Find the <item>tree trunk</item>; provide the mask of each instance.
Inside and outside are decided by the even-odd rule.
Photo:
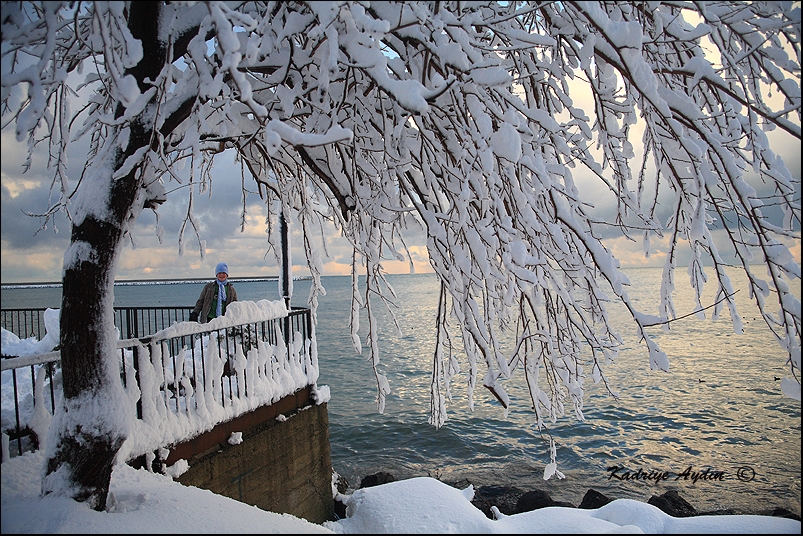
[[[120,247],[122,237],[121,224],[100,221],[90,216],[82,224],[72,227],[71,247],[87,247],[96,254],[67,267],[69,260],[65,255],[65,263],[60,327],[61,333],[61,358],[64,390],[63,411],[82,414],[73,416],[63,415],[54,424],[60,425],[56,447],[48,457],[46,474],[50,475],[60,470],[67,471],[68,490],[59,490],[53,486],[62,485],[58,480],[48,484],[47,477],[43,485],[43,492],[65,493],[78,501],[85,501],[96,510],[104,510],[115,456],[125,440],[124,431],[113,427],[114,420],[103,419],[92,411],[91,397],[101,401],[124,401],[124,397],[106,397],[104,391],[114,390],[113,375],[117,374],[113,330],[113,287],[115,259]],[[125,408],[105,407],[106,412],[125,414]],[[112,197],[112,201],[122,208],[127,200]]]
[[[64,258],[63,292],[60,322],[64,399],[53,423],[57,427],[54,446],[48,450],[46,474],[42,487],[43,493],[65,494],[98,510],[105,509],[115,457],[126,438],[128,425],[133,412],[122,390],[118,365],[113,317],[113,288],[117,262],[128,219],[139,212],[144,201],[138,194],[142,186],[142,166],[136,166],[127,176],[115,179],[113,170],[119,170],[128,157],[151,142],[153,120],[134,120],[131,126],[128,148],[113,155],[108,177],[99,182],[110,187],[108,192],[95,191],[92,199],[106,205],[100,216],[91,213],[73,225],[70,246]],[[142,41],[144,57],[139,64],[128,71],[136,77],[143,92],[147,89],[143,80],[157,78],[166,58],[164,46],[159,43],[157,32],[161,3],[157,2],[131,3],[129,27],[134,37]],[[147,117],[154,100],[140,117]]]

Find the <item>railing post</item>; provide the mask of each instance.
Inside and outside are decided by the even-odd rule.
[[[20,425],[19,404],[18,394],[16,369],[12,369],[12,376],[14,391],[14,398],[16,426],[15,430],[16,430],[17,435],[18,451],[19,455],[22,455],[22,447],[21,440],[22,438]]]
[[[133,365],[135,372],[135,380],[137,387],[141,389],[140,374],[140,369],[139,362],[141,355],[141,344],[136,344],[133,348]],[[136,405],[137,417],[138,419],[142,419],[143,415],[142,408],[142,396],[140,396],[137,401]]]
[[[280,235],[282,259],[282,273],[280,293],[288,310],[290,309],[290,303],[292,295],[292,265],[289,232],[289,224],[286,209],[283,205],[280,215]]]
[[[139,332],[138,321],[138,317],[137,310],[130,308],[125,309],[127,319],[128,331],[127,338],[137,338],[140,336]]]
[[[289,314],[291,309],[292,285],[292,265],[289,234],[289,225],[286,208],[283,204],[280,216],[280,235],[282,255],[282,274],[280,291],[289,315],[284,319],[284,340],[289,354],[290,343],[292,339],[290,331],[290,321]]]

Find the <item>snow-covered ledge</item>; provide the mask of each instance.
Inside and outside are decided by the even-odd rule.
[[[142,418],[136,420],[126,442],[118,455],[122,461],[144,454],[149,454],[168,445],[186,441],[214,428],[218,424],[278,400],[316,382],[318,375],[317,349],[313,333],[306,339],[297,331],[291,334],[289,348],[282,335],[272,344],[260,339],[246,353],[240,337],[230,337],[229,346],[233,353],[229,357],[231,377],[224,377],[226,344],[221,344],[222,354],[216,341],[226,329],[266,321],[283,319],[289,314],[283,301],[263,301],[256,302],[234,302],[227,309],[225,316],[211,320],[208,324],[185,322],[177,323],[154,334],[147,346],[137,341],[141,353],[138,366],[139,383],[128,382],[126,390],[132,403],[142,402]],[[204,334],[195,340],[194,367],[192,351],[183,347],[176,355],[162,354],[170,345],[160,344],[163,340],[197,334]],[[166,398],[165,385],[179,385],[179,395]],[[132,359],[126,359],[126,377],[135,373]],[[204,371],[203,381],[192,382],[193,371]]]
[[[308,386],[317,391],[318,366],[314,327],[310,324],[308,337],[297,331],[291,334],[289,347],[282,334],[288,312],[283,301],[262,300],[257,302],[239,301],[229,305],[225,315],[202,325],[192,321],[178,322],[145,338],[119,340],[121,371],[126,379],[125,391],[132,406],[141,401],[142,418],[134,420],[127,440],[118,454],[118,461],[124,461],[144,454],[149,455],[169,445],[189,440],[225,422],[262,406],[274,403],[282,398]],[[231,337],[231,328],[275,320],[276,341],[272,344],[259,338],[248,351],[243,348],[241,335]],[[165,341],[193,335],[192,350],[183,346],[174,356]],[[4,369],[14,361],[20,360],[19,366],[34,364],[46,355],[26,355],[3,362]],[[217,338],[229,336],[230,357],[226,355],[226,343],[221,344],[222,352],[218,350]],[[43,406],[35,407],[30,415],[49,411]],[[227,357],[230,364],[230,376],[223,376]],[[43,350],[42,344],[29,345],[30,350]],[[139,354],[138,367],[134,367],[134,350]],[[46,360],[53,360],[59,352],[49,352]],[[322,404],[329,397],[319,396],[315,400]],[[37,390],[41,392],[42,378],[37,378]],[[36,435],[46,437],[40,425]],[[178,397],[174,394],[172,386],[178,386]],[[41,396],[36,396],[33,403],[37,406]],[[198,374],[198,382],[193,381],[193,374]],[[38,419],[49,424],[50,418]]]
[[[224,316],[215,318],[204,324],[191,321],[178,322],[151,335],[152,339],[164,339],[195,334],[253,323],[278,319],[288,316],[288,310],[282,300],[271,301],[267,300],[261,300],[256,302],[246,301],[235,301],[228,305]]]

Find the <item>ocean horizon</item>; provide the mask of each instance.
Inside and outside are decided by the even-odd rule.
[[[115,280],[114,285],[119,286],[148,285],[192,284],[209,281],[214,278],[209,277],[205,278],[143,279],[121,280]],[[25,282],[23,283],[9,283],[0,285],[0,289],[4,290],[38,288],[58,288],[62,286],[62,282]],[[246,276],[244,277],[233,277],[228,279],[233,283],[240,282],[244,283],[253,282],[278,281],[279,276]],[[293,276],[293,281],[299,281],[310,280],[312,276]]]

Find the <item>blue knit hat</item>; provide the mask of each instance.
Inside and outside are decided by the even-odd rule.
[[[226,263],[222,262],[218,263],[216,267],[215,274],[216,275],[222,272],[222,273],[226,273],[228,276],[228,268]]]

